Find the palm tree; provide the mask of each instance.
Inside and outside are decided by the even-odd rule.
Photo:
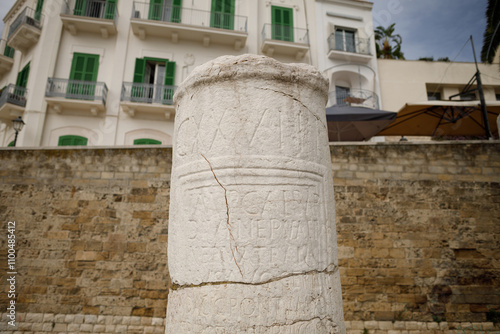
[[[481,52],[481,60],[484,62],[492,63],[495,57],[496,52],[500,44],[500,0],[488,0],[488,4],[486,12],[487,23],[486,28],[483,35],[483,44]]]
[[[402,51],[401,53],[401,49],[402,37],[398,34],[394,34],[395,28],[395,22],[386,28],[379,26],[375,29],[376,50],[377,54],[377,58],[392,59],[405,59]],[[391,43],[395,43],[392,47]]]

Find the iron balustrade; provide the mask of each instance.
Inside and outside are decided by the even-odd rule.
[[[361,38],[344,38],[344,36],[339,36],[336,37],[335,33],[332,33],[328,38],[329,50],[343,51],[348,52],[367,55],[371,55],[370,48],[370,40]]]
[[[342,90],[338,91],[337,90],[329,92],[328,97],[329,95],[330,105],[335,105],[342,106],[353,105],[366,107],[374,109],[378,109],[379,103],[377,94],[372,91],[367,90],[353,89],[349,89],[349,91]]]
[[[90,0],[82,1],[72,0],[68,0],[65,5],[62,9],[62,14],[104,19],[112,20],[116,22],[118,18],[118,11],[116,3],[104,0]]]
[[[17,17],[10,26],[8,35],[7,39],[9,39],[16,30],[24,23],[37,28],[41,30],[43,20],[43,16],[41,13],[37,12],[31,8],[25,7],[24,9]]]
[[[7,57],[12,58],[14,57],[15,49],[7,45],[6,40],[2,39],[0,41],[0,53]]]
[[[107,97],[108,89],[104,82],[96,82],[65,79],[53,78],[48,78],[46,89],[46,97],[59,97],[69,99],[100,101],[105,105]]]
[[[263,40],[269,39],[274,40],[278,40],[304,44],[309,45],[309,38],[307,29],[299,28],[295,28],[291,26],[279,25],[268,24],[264,24],[262,32],[262,36]]]
[[[26,105],[26,92],[27,92],[26,88],[18,86],[14,84],[10,84],[3,89],[2,90],[0,96],[0,106],[2,106],[6,103],[8,103],[23,107],[27,106]]]
[[[166,22],[179,23],[201,27],[207,27],[238,31],[247,32],[247,17],[227,13],[207,11],[177,6],[165,6],[161,4],[146,3],[134,1],[133,5],[132,18],[135,19],[159,21]]]
[[[154,103],[170,105],[173,104],[173,96],[177,87],[177,86],[144,83],[140,83],[124,82],[122,86],[121,100],[124,101],[142,103],[146,103],[150,104]]]

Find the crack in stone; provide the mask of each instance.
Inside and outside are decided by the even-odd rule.
[[[326,130],[327,128],[327,127],[316,114],[315,114],[305,105],[299,100],[292,95],[278,90],[276,90],[269,88],[256,87],[254,86],[253,88],[272,91],[283,95],[292,99],[300,104],[308,111],[323,125]]]
[[[211,164],[207,158],[202,154],[201,155],[207,162],[214,177],[216,181],[224,191],[225,202],[226,206],[226,215],[227,219],[226,222],[226,226],[230,236],[230,249],[235,263],[242,277],[243,277],[243,274],[241,269],[236,259],[233,248],[231,246],[231,240],[234,244],[234,247],[237,253],[239,254],[238,248],[237,248],[235,239],[232,233],[231,229],[229,212],[229,208],[227,194],[227,190],[221,183],[218,179],[213,169]]]
[[[304,320],[304,319],[295,320],[289,323],[274,323],[269,326],[264,326],[268,328],[275,327],[292,326],[299,323],[309,323],[315,320],[322,322],[325,320],[331,321],[330,322],[335,325],[334,326],[335,332],[331,332],[334,333],[338,333],[338,325],[331,317],[327,316],[321,317],[317,316],[309,319]]]
[[[207,286],[232,285],[242,285],[257,286],[264,285],[275,282],[283,280],[291,277],[306,276],[320,274],[334,274],[338,271],[339,267],[335,264],[331,264],[326,267],[326,269],[321,271],[315,270],[305,272],[297,273],[291,273],[287,275],[274,278],[270,279],[266,281],[253,283],[246,282],[230,281],[208,282],[197,284],[180,285],[178,284],[172,283],[171,290],[179,290],[189,288],[197,288]]]

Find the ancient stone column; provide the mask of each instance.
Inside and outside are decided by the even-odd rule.
[[[169,227],[168,259],[172,285],[168,299],[166,333],[345,333],[338,266],[332,176],[325,112],[328,83],[317,70],[306,64],[284,64],[267,57],[251,55],[220,57],[195,69],[178,90],[175,97],[176,108]]]

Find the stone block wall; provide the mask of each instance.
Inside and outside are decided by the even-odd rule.
[[[7,221],[16,221],[15,234],[17,253],[16,265],[17,318],[22,330],[37,332],[86,332],[155,333],[164,332],[164,320],[169,284],[167,261],[168,216],[171,149],[90,149],[0,150],[0,215],[1,219],[0,250],[0,277],[3,292],[6,288]],[[0,293],[0,305],[3,314],[9,301],[7,293]],[[2,321],[0,331],[11,329]]]
[[[384,330],[376,323],[419,322],[409,327],[385,325],[385,329],[400,333],[396,330],[419,330],[423,332],[435,330],[424,323],[442,324],[436,328],[457,332],[458,328],[484,329],[476,323],[488,323],[484,330],[492,330],[491,320],[499,321],[500,301],[500,144],[489,142],[459,142],[453,143],[354,145],[332,145],[331,152],[334,174],[339,252],[345,317],[354,333],[359,333],[360,322],[365,322],[363,329]]]
[[[336,144],[331,146],[336,202],[337,225],[345,320],[348,333],[400,334],[407,333],[461,333],[500,332],[493,320],[500,320],[500,142],[447,143]],[[7,276],[8,221],[16,221],[16,330],[21,332],[100,333],[163,333],[169,281],[167,266],[168,212],[171,154],[171,148],[137,147],[131,148],[0,149],[0,309],[2,314],[0,332],[10,332],[6,309],[9,304]]]

